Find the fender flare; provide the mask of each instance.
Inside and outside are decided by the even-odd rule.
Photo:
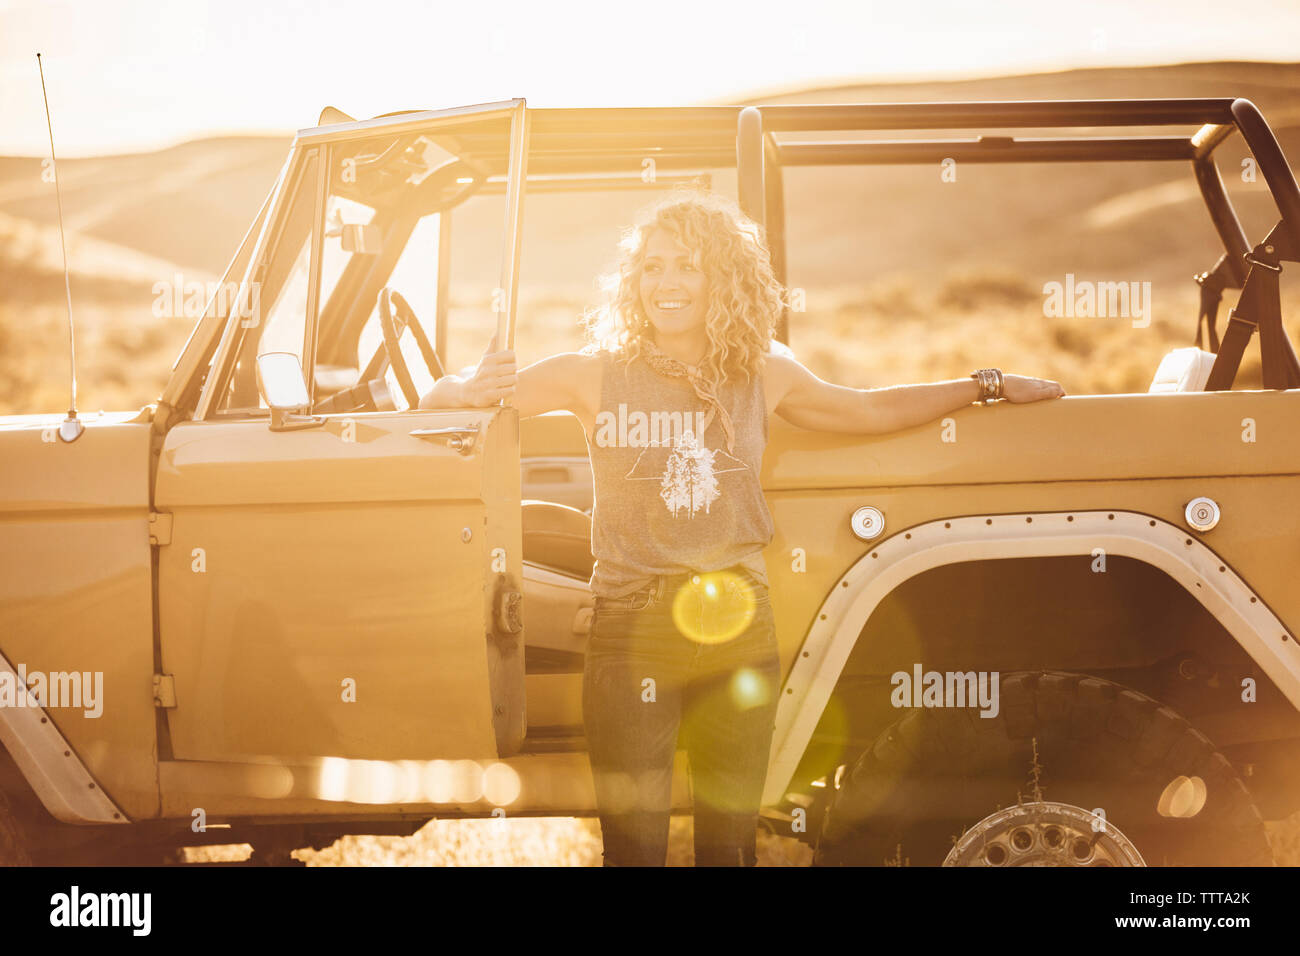
[[[0,741],[48,812],[57,819],[67,823],[90,824],[131,823],[128,817],[107,794],[57,727],[45,708],[30,697],[20,706],[0,707]],[[0,673],[7,673],[16,688],[21,687],[17,672],[4,655],[0,653]]]
[[[763,800],[765,806],[780,804],[862,629],[882,599],[907,579],[935,567],[965,561],[1000,558],[1092,555],[1094,548],[1140,560],[1166,572],[1214,616],[1295,707],[1300,710],[1300,644],[1265,603],[1229,565],[1193,533],[1150,514],[1117,509],[972,515],[939,519],[904,529],[867,550],[836,582],[816,614],[781,690]]]

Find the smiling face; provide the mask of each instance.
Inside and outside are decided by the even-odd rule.
[[[707,308],[708,279],[699,266],[698,260],[666,229],[657,226],[647,240],[640,280],[641,306],[658,334],[681,335],[703,327]]]

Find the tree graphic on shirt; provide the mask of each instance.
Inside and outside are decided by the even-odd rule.
[[[702,506],[708,513],[710,504],[719,497],[718,484],[714,469],[716,452],[700,446],[692,431],[686,430],[677,440],[662,477],[660,496],[675,517],[681,508],[688,508],[691,516]]]
[[[644,448],[626,475],[624,480],[655,481],[660,483],[660,498],[674,518],[683,510],[692,518],[701,507],[708,513],[710,505],[722,495],[718,476],[726,473],[748,471],[749,465],[724,450],[703,448],[692,431],[686,430],[665,443],[654,442]]]

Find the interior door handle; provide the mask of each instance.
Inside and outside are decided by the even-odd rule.
[[[409,432],[410,436],[429,441],[446,441],[450,447],[463,455],[467,455],[472,450],[479,432],[479,425],[472,426],[454,426],[439,428],[431,428],[415,429]]]

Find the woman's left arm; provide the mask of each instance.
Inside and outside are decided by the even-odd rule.
[[[981,392],[980,384],[972,378],[871,389],[858,389],[824,382],[793,357],[775,353],[766,356],[766,380],[777,392],[776,413],[796,426],[812,430],[875,434],[883,434],[926,423],[979,400]],[[1064,389],[1055,381],[1009,374],[1003,374],[1003,397],[1013,403],[1025,403],[1064,396]]]

